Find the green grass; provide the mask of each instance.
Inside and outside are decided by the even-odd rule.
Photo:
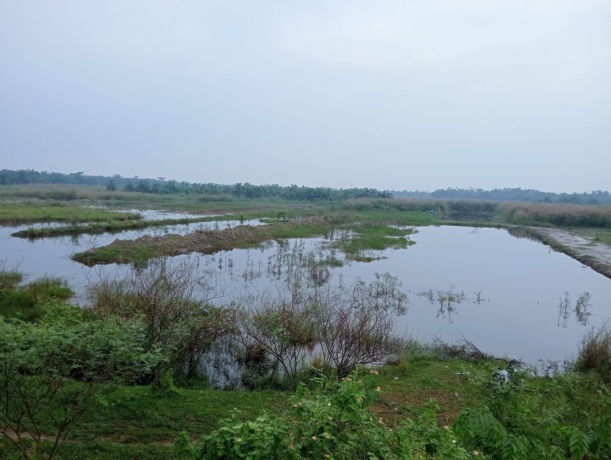
[[[570,230],[579,235],[592,240],[595,242],[600,243],[611,244],[611,228],[575,228]]]
[[[0,202],[0,225],[16,225],[39,222],[58,222],[79,223],[113,221],[128,221],[141,219],[140,214],[122,212],[118,212],[80,206],[56,201],[47,202],[25,201],[27,202],[7,203]]]
[[[227,216],[213,216],[173,219],[128,221],[122,220],[115,220],[83,224],[74,223],[70,225],[58,227],[40,228],[29,228],[12,234],[12,236],[33,239],[58,236],[86,234],[115,233],[132,230],[159,227],[215,221],[240,220],[240,216],[229,215]]]
[[[14,318],[25,321],[33,321],[39,319],[44,313],[47,307],[47,301],[52,300],[66,300],[72,297],[73,293],[67,286],[64,280],[52,278],[42,278],[23,286],[18,285],[22,279],[22,275],[12,272],[0,272],[0,316],[10,318]]]
[[[78,425],[73,435],[75,439],[86,439],[97,437],[119,440],[126,443],[171,442],[181,431],[186,430],[197,436],[208,433],[217,427],[220,419],[227,417],[230,409],[239,408],[245,420],[254,418],[265,410],[269,412],[280,412],[285,409],[290,395],[286,393],[267,391],[250,392],[242,391],[227,391],[207,389],[177,389],[166,392],[155,391],[148,387],[124,387],[110,397],[107,404],[88,413]]]
[[[370,376],[374,385],[380,388],[378,400],[368,409],[387,426],[394,427],[406,418],[415,419],[429,408],[432,399],[438,407],[437,421],[441,426],[454,424],[463,409],[485,405],[512,430],[533,437],[545,437],[561,426],[572,425],[584,430],[594,426],[606,407],[604,396],[609,394],[607,388],[592,376],[571,374],[557,376],[552,379],[524,375],[518,392],[495,395],[490,384],[492,374],[506,365],[503,361],[489,360],[477,362],[437,358],[432,354],[423,353],[399,360],[397,364],[384,366],[371,370]],[[264,412],[278,416],[285,416],[293,393],[272,391],[228,391],[208,389],[180,389],[164,392],[155,391],[148,387],[123,387],[83,416],[60,452],[59,459],[121,459],[142,458],[151,460],[173,458],[172,443],[181,431],[186,431],[195,440],[218,428],[220,420],[226,418],[231,410],[238,409],[242,420],[253,420]],[[5,453],[4,458],[11,458],[6,442],[0,440],[0,451]]]

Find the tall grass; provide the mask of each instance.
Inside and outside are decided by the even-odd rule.
[[[592,329],[586,334],[578,348],[578,356],[575,363],[575,370],[579,372],[593,372],[598,374],[606,383],[611,383],[611,329],[607,322],[597,329]]]
[[[611,207],[605,206],[562,204],[507,203],[499,204],[499,217],[504,221],[508,223],[523,225],[551,225],[561,227],[580,227],[611,228]]]

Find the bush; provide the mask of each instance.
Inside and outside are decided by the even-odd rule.
[[[607,383],[611,382],[611,330],[606,322],[598,329],[591,329],[582,340],[578,352],[578,356],[575,365],[575,370],[579,372],[595,372]]]
[[[361,375],[357,372],[339,383],[322,378],[312,379],[314,389],[310,390],[303,384],[299,385],[289,414],[282,416],[263,415],[252,421],[241,421],[238,413],[222,421],[220,428],[193,444],[186,433],[182,434],[175,446],[178,452],[200,459],[333,459],[396,459],[432,457],[453,460],[469,458],[468,454],[457,442],[451,428],[439,426],[436,421],[436,409],[432,404],[418,419],[405,421],[395,428],[388,427],[382,419],[375,416],[366,409],[377,397],[380,388],[375,388],[367,375]]]

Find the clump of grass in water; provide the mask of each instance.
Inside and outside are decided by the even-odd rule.
[[[405,248],[410,244],[414,244],[405,236],[412,233],[412,229],[384,226],[363,226],[355,229],[352,237],[340,239],[332,244],[343,251],[354,260],[361,261],[371,261],[376,259],[370,256],[365,256],[362,252],[368,250],[376,250],[380,251],[390,248]]]

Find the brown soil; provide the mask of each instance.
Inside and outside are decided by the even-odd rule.
[[[440,425],[450,425],[457,419],[458,415],[463,408],[458,395],[452,391],[430,388],[421,388],[408,393],[398,392],[383,393],[375,404],[370,407],[370,411],[377,417],[381,418],[383,422],[392,426],[406,418],[413,418],[415,413],[422,409],[431,399],[435,400],[441,409],[437,416],[437,420]]]

